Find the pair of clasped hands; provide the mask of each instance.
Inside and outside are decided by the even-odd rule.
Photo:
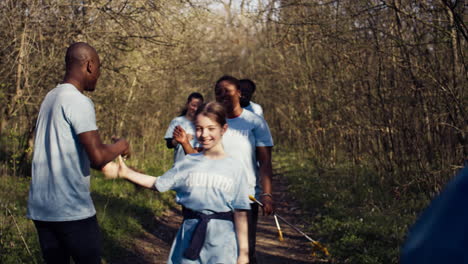
[[[106,179],[126,178],[129,170],[128,166],[124,162],[129,155],[128,154],[124,156],[120,155],[119,154],[117,162],[112,161],[106,164],[101,170],[101,171]],[[189,142],[193,139],[193,135],[186,133],[184,129],[180,126],[176,126],[173,133],[173,139],[179,144],[190,144]],[[117,141],[117,138],[113,137],[113,141]],[[138,170],[131,168],[136,171]]]
[[[117,162],[113,161],[108,162],[105,166],[101,168],[101,172],[103,173],[105,178],[108,179],[125,178],[128,173],[129,168],[127,166],[124,161],[131,156],[131,152],[129,147],[126,152],[122,154],[117,157]],[[112,135],[112,140],[114,143],[122,139],[119,138],[114,136],[113,136]]]
[[[124,159],[120,154],[118,157],[118,162],[116,162],[112,161],[106,164],[101,170],[101,171],[106,179],[126,178],[129,169],[126,164],[125,165]]]

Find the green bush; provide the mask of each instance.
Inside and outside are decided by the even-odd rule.
[[[29,180],[24,178],[5,176],[0,175],[0,201],[0,263],[41,263],[41,256],[35,228],[32,222],[25,218],[26,212],[27,191],[29,184]]]
[[[429,195],[414,192],[398,193],[399,189],[384,177],[364,167],[357,167],[350,164],[343,163],[335,167],[325,167],[311,157],[294,154],[282,155],[280,160],[275,160],[278,172],[285,176],[289,184],[288,189],[291,194],[310,217],[308,220],[311,224],[307,230],[315,239],[319,239],[329,250],[332,256],[332,261],[339,263],[398,263],[399,251],[408,228],[414,221],[419,213],[429,202]]]

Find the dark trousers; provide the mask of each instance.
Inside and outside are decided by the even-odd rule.
[[[70,256],[76,264],[101,264],[101,235],[96,216],[82,220],[59,222],[50,222],[33,220],[37,229],[43,257],[47,264],[66,264],[70,263]]]
[[[258,218],[259,205],[255,203],[251,203],[251,209],[248,213],[248,229],[249,251],[249,263],[252,264],[256,264],[257,262],[255,249],[256,239],[256,234]]]

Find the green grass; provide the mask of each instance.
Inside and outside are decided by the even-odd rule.
[[[280,154],[274,156],[275,173],[281,173],[289,182],[288,191],[298,202],[305,214],[306,223],[311,223],[303,227],[312,237],[321,241],[331,251],[333,263],[398,263],[399,249],[409,226],[428,203],[430,195],[414,191],[403,191],[396,185],[387,179],[392,176],[379,175],[370,169],[343,163],[332,168],[321,166],[320,162],[303,154],[287,153],[283,150]],[[159,193],[141,188],[122,180],[105,180],[99,173],[95,173],[92,182],[91,190],[103,236],[104,262],[108,263],[134,256],[136,239],[145,232],[152,232],[158,223],[155,218],[168,208],[175,206],[172,193]],[[32,222],[25,218],[29,182],[28,178],[12,176],[8,172],[8,165],[0,164],[0,243],[0,263],[42,263],[36,232]],[[156,152],[163,154],[157,156],[133,157],[130,164],[152,175],[160,175],[170,167],[172,157],[171,152],[159,146]],[[26,244],[30,251],[26,251]]]
[[[134,184],[121,180],[105,180],[100,176],[96,176],[92,183],[92,195],[95,205],[99,222],[103,236],[104,260],[110,261],[135,255],[131,250],[135,245],[135,239],[145,232],[152,232],[155,224],[155,217],[161,215],[167,208],[175,206],[173,199],[174,196],[172,192],[161,193],[135,186]]]
[[[42,263],[39,246],[37,239],[35,227],[31,221],[25,218],[26,212],[27,191],[29,184],[29,180],[24,178],[12,177],[4,175],[0,177],[0,254],[0,263]],[[26,245],[29,249],[31,253],[30,255],[26,247]]]
[[[325,168],[312,158],[294,154],[282,155],[275,155],[275,166],[278,172],[282,172],[289,182],[288,190],[299,202],[302,209],[307,213],[309,226],[306,230],[315,238],[319,240],[327,246],[335,263],[398,263],[400,248],[408,228],[415,220],[418,214],[429,203],[429,196],[424,194],[410,193],[399,194],[397,186],[392,185],[382,176],[366,168],[353,166],[345,163],[333,168]]]
[[[99,172],[93,171],[93,176],[91,182],[92,197],[97,211],[97,215],[103,238],[103,262],[107,263],[134,255],[135,239],[145,232],[151,232],[155,225],[155,217],[160,215],[167,208],[176,206],[174,201],[172,192],[160,193],[150,190],[141,188],[123,180],[105,180]],[[24,177],[10,176],[7,167],[2,166],[0,172],[0,263],[43,263],[35,228],[31,220],[25,217],[30,178]],[[163,155],[163,157],[156,157],[137,163],[138,158],[136,156],[132,165],[145,170],[145,172],[155,176],[160,175],[170,167],[172,155]],[[26,249],[26,244],[29,249],[31,253]]]

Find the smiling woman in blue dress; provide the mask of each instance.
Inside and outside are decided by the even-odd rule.
[[[270,215],[273,211],[274,203],[272,193],[272,170],[271,153],[273,145],[273,140],[267,123],[262,117],[250,111],[243,109],[240,104],[241,97],[241,93],[239,80],[232,76],[224,75],[215,83],[215,95],[216,101],[222,104],[226,110],[228,128],[222,140],[223,146],[226,153],[240,161],[240,165],[246,170],[249,195],[255,196],[264,205],[262,208],[264,215]],[[255,251],[256,237],[256,228],[258,220],[258,214],[259,208],[256,203],[251,203],[251,209],[248,213],[249,250],[250,258],[249,263],[253,264],[257,263]],[[174,134],[178,141],[186,141],[182,145],[186,153],[196,153],[197,149],[192,149],[182,133],[178,135]]]
[[[155,177],[139,173],[127,167],[120,157],[118,176],[145,187],[154,189],[161,192],[173,189],[176,193],[176,201],[183,206],[184,220],[173,243],[168,261],[168,263],[248,263],[248,239],[247,212],[250,208],[250,203],[248,197],[249,192],[247,181],[247,174],[240,162],[225,153],[222,142],[223,135],[228,128],[225,111],[222,105],[216,102],[212,102],[201,106],[198,110],[195,117],[196,135],[198,142],[204,147],[202,152],[188,155],[171,169],[159,177]]]

